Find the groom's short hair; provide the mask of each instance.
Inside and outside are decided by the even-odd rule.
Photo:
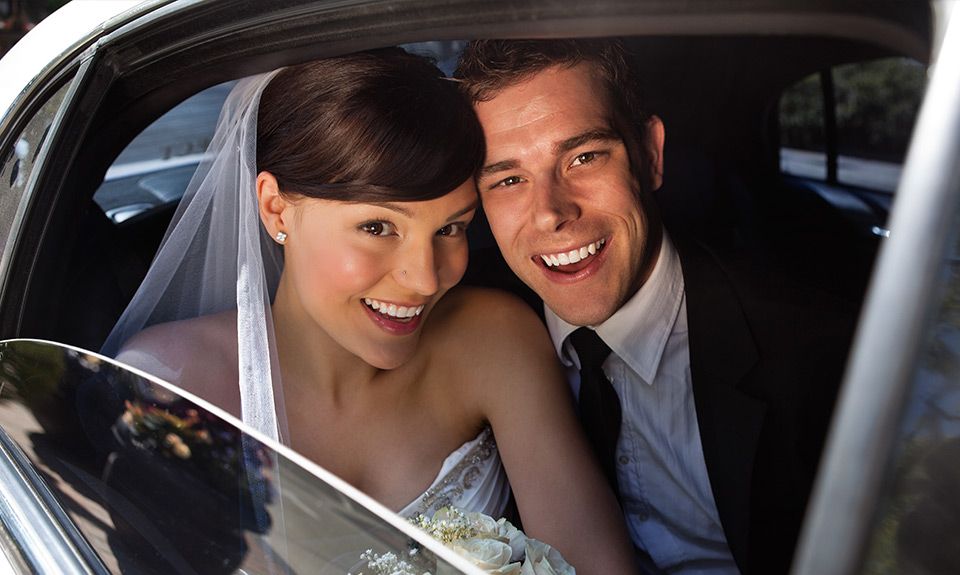
[[[572,67],[582,63],[591,63],[598,79],[604,87],[610,106],[612,126],[628,144],[642,142],[646,123],[650,116],[642,102],[639,78],[632,59],[621,41],[616,39],[552,39],[548,40],[476,40],[469,42],[462,53],[454,75],[459,81],[461,88],[474,103],[492,100],[503,89],[524,81],[547,69],[557,66]]]

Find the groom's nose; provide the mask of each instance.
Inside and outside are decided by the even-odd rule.
[[[533,182],[531,192],[529,212],[533,224],[538,231],[550,233],[560,230],[566,223],[579,217],[580,213],[579,207],[574,199],[575,195],[569,184],[561,178],[551,177],[542,177]]]

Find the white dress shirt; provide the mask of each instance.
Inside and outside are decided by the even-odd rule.
[[[690,368],[684,283],[679,257],[665,233],[660,254],[649,279],[625,305],[595,330],[613,351],[602,366],[620,399],[623,417],[616,453],[618,484],[629,532],[634,544],[648,554],[658,570],[671,573],[716,575],[739,573],[725,539],[707,474],[694,404]],[[575,395],[579,392],[579,360],[567,337],[578,327],[566,323],[546,307],[546,321],[558,355],[566,366]]]

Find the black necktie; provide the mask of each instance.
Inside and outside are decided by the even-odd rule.
[[[615,453],[621,422],[621,408],[619,398],[610,382],[602,371],[602,364],[610,353],[610,349],[593,330],[582,326],[572,333],[570,338],[581,364],[581,380],[579,398],[580,418],[588,439],[600,462],[602,469],[616,494],[617,488]]]

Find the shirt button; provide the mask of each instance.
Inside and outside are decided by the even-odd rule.
[[[622,455],[620,456],[619,456],[618,460],[620,464],[624,465],[628,464],[630,460],[628,456]]]

